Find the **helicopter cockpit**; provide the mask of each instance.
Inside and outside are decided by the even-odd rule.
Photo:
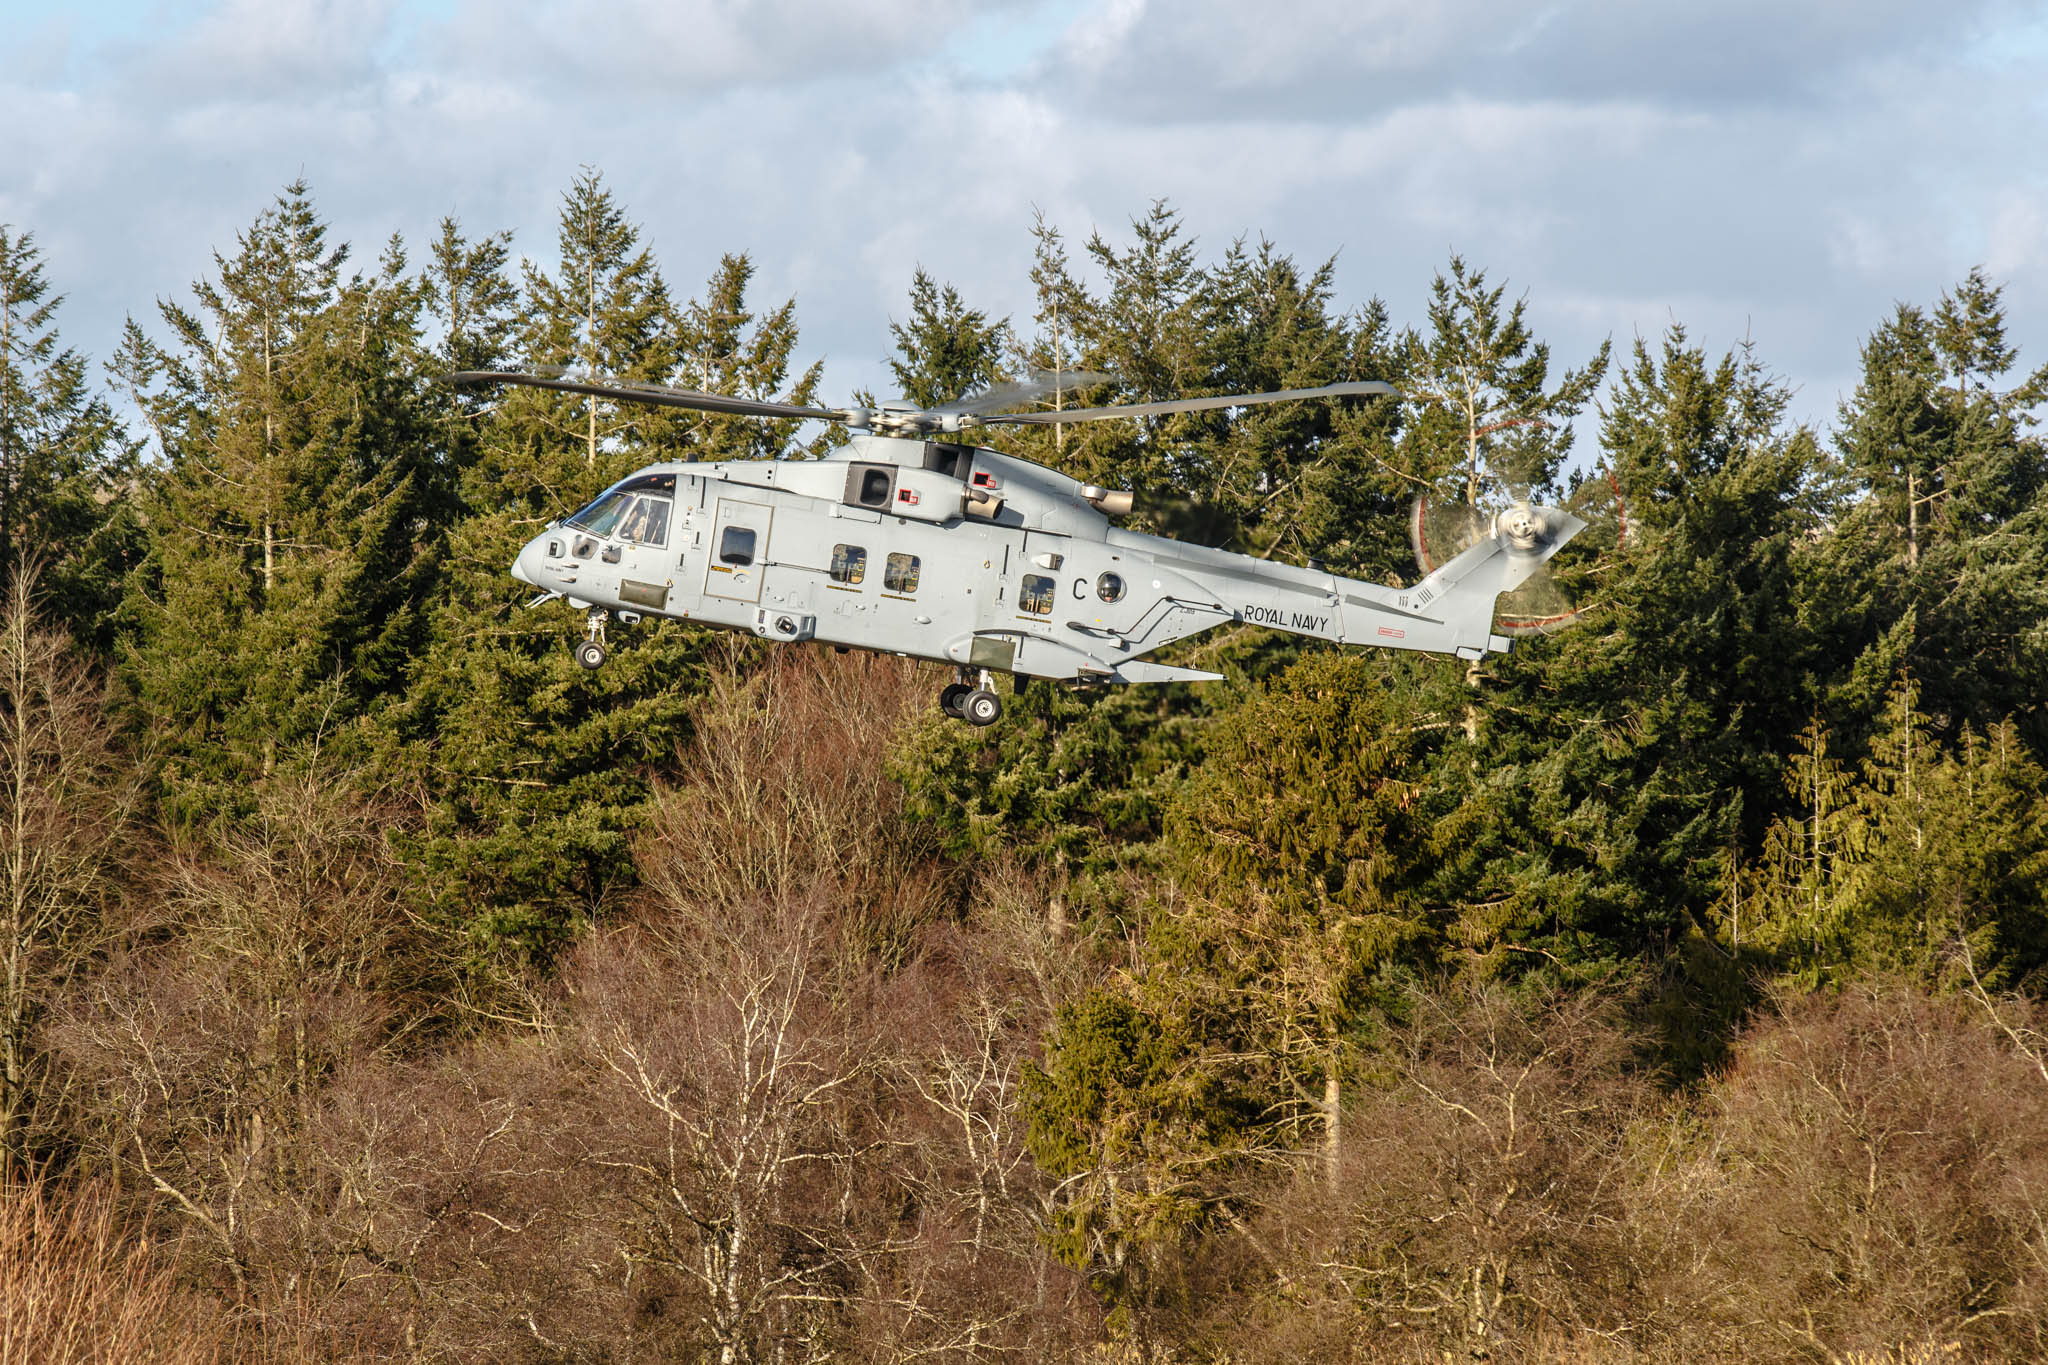
[[[666,546],[675,486],[674,474],[639,474],[614,486],[562,520],[565,526],[588,533],[592,537],[655,547]]]

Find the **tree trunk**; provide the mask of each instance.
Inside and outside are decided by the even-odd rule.
[[[1328,1189],[1334,1195],[1341,1188],[1341,1151],[1342,1129],[1341,1084],[1337,1059],[1333,1053],[1326,1069],[1322,1107],[1325,1126],[1324,1143],[1325,1180]]]
[[[1910,470],[1907,477],[1908,509],[1908,567],[1917,567],[1919,557],[1918,534],[1918,505],[1916,476]]]

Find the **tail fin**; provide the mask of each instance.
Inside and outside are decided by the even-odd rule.
[[[1467,659],[1510,649],[1512,640],[1491,631],[1497,597],[1519,586],[1587,524],[1561,508],[1519,507],[1497,519],[1493,532],[1444,564],[1410,589],[1396,589],[1341,579],[1345,642],[1450,653]]]

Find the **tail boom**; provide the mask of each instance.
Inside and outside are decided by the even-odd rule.
[[[1512,639],[1493,630],[1497,597],[1523,584],[1530,574],[1583,528],[1584,522],[1558,509],[1538,509],[1544,521],[1541,542],[1524,548],[1504,530],[1479,541],[1411,587],[1397,588],[1207,550],[1198,561],[1186,547],[1175,546],[1174,568],[1214,593],[1225,618],[1347,644],[1445,653],[1468,659],[1511,649]]]

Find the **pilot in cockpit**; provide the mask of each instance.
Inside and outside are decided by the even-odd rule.
[[[644,543],[649,540],[650,500],[643,498],[637,500],[628,514],[619,532],[620,538],[631,543]]]

